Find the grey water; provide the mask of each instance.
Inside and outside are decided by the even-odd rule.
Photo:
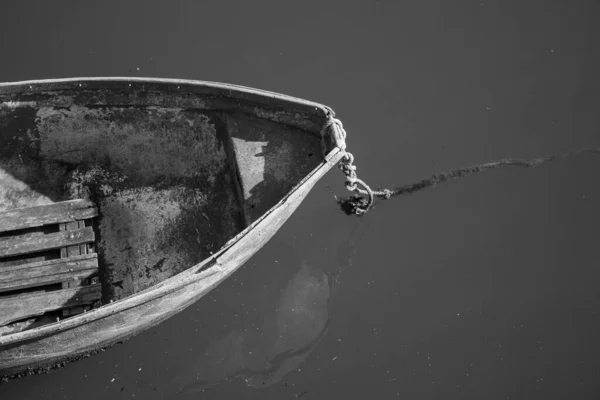
[[[238,272],[203,299],[176,316],[121,345],[47,375],[34,376],[0,385],[0,399],[365,399],[596,399],[600,396],[600,302],[598,250],[600,214],[600,156],[583,154],[527,169],[514,168],[488,170],[375,204],[374,209],[361,219],[342,214],[329,189],[346,196],[343,175],[335,168],[323,178],[277,235]],[[233,83],[283,93],[331,105],[348,133],[348,150],[354,154],[358,175],[373,187],[399,187],[447,170],[510,158],[530,159],[559,155],[572,150],[600,147],[600,49],[597,45],[600,4],[593,0],[327,1],[204,1],[54,2],[6,0],[0,4],[0,81],[86,76],[138,76],[184,78]]]

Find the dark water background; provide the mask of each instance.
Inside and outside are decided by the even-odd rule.
[[[365,399],[529,399],[600,399],[600,291],[599,287],[600,157],[591,154],[530,169],[509,168],[485,172],[407,196],[380,202],[369,215],[364,237],[348,247],[348,237],[361,220],[340,214],[326,185],[343,196],[343,176],[334,169],[319,183],[276,237],[227,282],[184,312],[120,346],[51,374],[32,377],[0,386],[0,399]],[[4,0],[0,6],[0,81],[83,76],[139,76],[184,78],[226,82],[275,91],[331,105],[348,131],[348,149],[354,153],[359,175],[373,186],[408,184],[438,171],[509,157],[533,158],[585,147],[600,147],[600,55],[597,1],[424,1],[170,1],[35,2]],[[208,347],[235,332],[260,331],[273,315],[283,292],[304,260],[323,273],[331,275],[344,260],[344,249],[354,254],[327,303],[328,329],[296,369],[265,389],[254,389],[238,378],[191,393],[176,394],[179,379],[191,376]],[[215,380],[226,373],[213,372]]]

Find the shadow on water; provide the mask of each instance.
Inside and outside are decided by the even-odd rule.
[[[288,256],[298,266],[280,280],[284,282],[276,307],[262,316],[262,323],[259,329],[255,330],[241,328],[232,330],[224,337],[209,344],[197,360],[194,366],[180,373],[174,382],[181,388],[178,393],[183,394],[199,392],[225,381],[240,379],[250,387],[261,388],[270,386],[278,382],[287,374],[297,369],[315,349],[326,334],[331,318],[329,310],[342,272],[353,264],[358,242],[365,234],[369,226],[367,220],[358,220],[347,239],[339,244],[332,265],[313,265],[293,255]]]

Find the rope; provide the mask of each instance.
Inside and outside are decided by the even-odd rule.
[[[515,166],[527,168],[535,168],[545,163],[559,159],[564,159],[585,153],[596,154],[600,155],[600,148],[585,148],[567,152],[562,155],[538,158],[529,161],[518,158],[506,158],[496,161],[471,166],[448,170],[444,172],[434,174],[430,177],[415,183],[404,185],[391,190],[387,189],[373,190],[362,180],[357,177],[353,154],[346,151],[346,132],[341,121],[335,117],[334,111],[327,107],[328,119],[321,132],[324,141],[327,131],[331,129],[335,145],[344,153],[338,165],[346,177],[345,184],[348,191],[358,193],[347,198],[338,199],[334,194],[337,203],[346,214],[361,216],[368,212],[374,202],[375,197],[384,199],[388,199],[394,196],[407,195],[426,188],[432,187],[442,182],[463,178],[470,174],[492,169],[508,166]],[[334,125],[338,129],[333,129]]]
[[[321,132],[322,137],[325,138],[328,130],[332,130],[336,146],[343,152],[343,156],[338,165],[340,169],[346,177],[345,185],[348,191],[359,193],[364,196],[353,195],[349,199],[337,200],[344,212],[360,216],[365,214],[373,204],[375,196],[379,196],[387,199],[391,196],[391,192],[386,189],[379,191],[374,191],[362,180],[357,177],[353,154],[346,151],[346,132],[341,121],[335,117],[334,111],[328,108],[328,119]],[[335,124],[337,129],[332,129]],[[339,131],[339,136],[335,133]],[[366,194],[367,199],[363,198]]]
[[[379,191],[372,191],[373,196],[385,199],[395,196],[408,195],[423,189],[433,187],[439,183],[463,178],[473,173],[509,166],[513,166],[527,168],[535,168],[541,165],[555,160],[568,158],[586,153],[591,154],[600,155],[600,148],[584,148],[567,152],[562,155],[537,158],[528,161],[520,158],[507,158],[496,161],[485,163],[467,167],[452,169],[440,173],[436,173],[429,177],[418,182],[401,186],[391,190],[387,189],[383,189]],[[345,199],[336,199],[342,210],[349,215],[355,214],[360,216],[367,212],[372,205],[372,201],[366,201],[363,197],[354,195]],[[369,194],[360,189],[354,190],[362,195]]]
[[[496,161],[481,164],[472,166],[448,170],[444,172],[435,174],[428,178],[415,183],[401,186],[390,191],[391,196],[407,195],[426,188],[432,187],[439,183],[452,180],[463,178],[470,174],[484,171],[490,169],[494,169],[509,166],[513,166],[527,168],[536,168],[545,163],[560,159],[565,159],[586,153],[600,155],[600,148],[582,148],[584,149],[575,150],[567,152],[562,155],[537,158],[530,160],[530,161],[518,158],[507,158]]]

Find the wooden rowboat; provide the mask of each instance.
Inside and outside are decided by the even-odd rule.
[[[333,112],[324,105],[274,93],[225,84],[177,80],[120,78],[86,78],[8,83],[0,84],[0,377],[7,379],[46,371],[97,352],[157,324],[189,306],[225,280],[272,237],[302,201],[316,182],[343,157],[343,134],[337,124],[332,124]]]

